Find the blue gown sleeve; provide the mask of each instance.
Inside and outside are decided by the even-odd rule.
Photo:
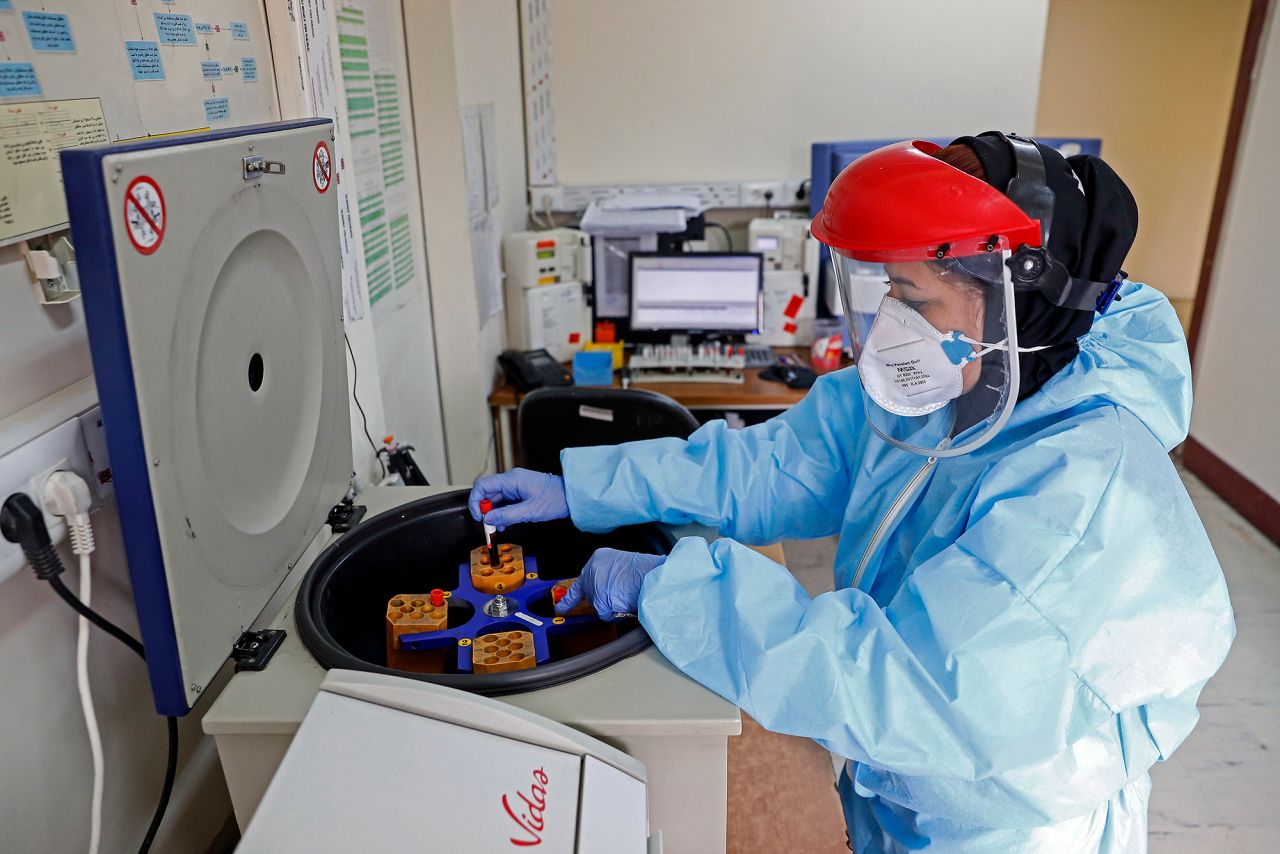
[[[849,458],[858,450],[865,427],[857,386],[839,372],[820,378],[802,401],[785,413],[762,424],[738,430],[728,428],[723,420],[701,426],[688,440],[656,439],[613,446],[567,449],[561,455],[569,507],[574,524],[583,531],[604,532],[623,525],[657,521],[672,524],[698,523],[745,543],[771,543],[783,538],[813,538],[837,533],[850,492]]]
[[[1212,561],[1212,553],[1188,534],[1166,552],[1159,537],[1146,536],[1172,504],[1151,505],[1149,524],[1136,491],[1142,473],[1122,471],[1115,446],[1080,455],[1090,431],[1065,429],[997,462],[979,483],[963,533],[917,566],[884,608],[859,589],[845,589],[810,598],[785,568],[733,541],[685,538],[643,582],[639,618],[665,656],[685,673],[739,706],[769,730],[812,738],[839,755],[897,774],[976,781],[1053,757],[1075,745],[1118,741],[1114,715],[1118,704],[1131,708],[1196,688],[1219,664],[1231,634],[1222,627],[1220,582],[1214,582],[1173,611],[1182,593],[1155,576],[1136,589],[1142,561],[1170,567]],[[1099,644],[1109,647],[1107,659],[1127,666],[1119,678],[1098,677],[1081,653]],[[1114,608],[1123,599],[1137,599],[1123,616]],[[1176,628],[1166,625],[1169,613],[1182,614]],[[1184,632],[1201,650],[1189,653]]]
[[[734,541],[681,539],[665,564],[646,576],[640,599],[639,618],[665,656],[682,671],[740,707],[768,730],[812,738],[834,753],[899,774],[976,780],[1056,753],[1064,742],[1063,724],[1083,687],[1070,673],[1066,643],[1025,601],[1001,586],[994,571],[956,547],[916,572],[935,575],[935,581],[913,576],[892,607],[883,609],[859,589],[846,589],[810,598],[785,568]],[[935,583],[938,574],[953,576],[948,583]]]

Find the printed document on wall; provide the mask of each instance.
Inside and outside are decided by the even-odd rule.
[[[421,225],[416,176],[412,168],[412,134],[406,98],[408,88],[395,47],[400,44],[396,27],[400,25],[397,6],[385,0],[347,0],[337,9],[337,32],[356,179],[357,210],[359,215],[370,303],[377,316],[401,306],[411,297],[424,252],[418,247]]]
[[[464,107],[460,112],[463,140],[464,170],[467,187],[469,216],[474,219],[482,214],[493,212],[500,200],[495,118],[495,106],[491,103]]]
[[[470,233],[479,315],[482,323],[502,310],[502,274],[500,258],[500,231],[493,218],[486,214],[472,221]]]
[[[65,148],[110,142],[101,103],[97,98],[8,104],[0,117],[0,243],[60,226],[68,220],[59,159],[60,151]]]
[[[333,119],[335,124],[335,180],[339,213],[339,238],[341,254],[344,321],[349,324],[364,317],[368,304],[360,228],[351,191],[354,182],[352,172],[352,142],[347,126],[347,105],[338,85],[336,48],[336,21],[329,3],[324,0],[289,0],[286,15],[276,3],[268,6],[268,20],[276,66],[282,74],[281,97],[283,115],[287,118],[322,116]],[[290,85],[283,82],[287,77],[292,78]]]

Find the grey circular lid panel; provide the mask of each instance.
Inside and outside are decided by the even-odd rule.
[[[191,700],[224,662],[236,637],[251,624],[325,521],[328,508],[343,497],[351,472],[351,434],[341,307],[338,220],[334,194],[318,193],[309,168],[318,139],[329,139],[327,126],[258,134],[108,157],[102,165],[110,176],[120,169],[120,181],[111,182],[123,212],[125,187],[141,175],[161,189],[165,205],[164,240],[149,253],[134,250],[122,220],[115,229],[115,247],[142,434],[179,655]],[[287,165],[286,173],[244,181],[242,160],[250,150]]]

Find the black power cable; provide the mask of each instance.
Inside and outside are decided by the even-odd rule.
[[[46,579],[56,594],[81,615],[104,631],[124,644],[145,660],[144,648],[139,641],[86,605],[74,595],[56,575]]]
[[[344,339],[351,357],[353,370],[352,381],[352,398],[362,418],[363,430],[368,441],[380,466],[382,479],[386,477],[387,473],[386,466],[381,457],[378,446],[374,442],[369,431],[367,417],[357,397],[358,379],[358,367],[352,346],[344,328]]]
[[[7,540],[19,544],[39,579],[47,581],[56,594],[81,615],[132,650],[145,662],[145,651],[142,643],[85,604],[72,593],[58,577],[64,570],[61,560],[53,546],[40,511],[25,493],[15,493],[8,498],[0,509],[0,531]],[[168,744],[166,771],[161,794],[143,842],[138,850],[140,854],[148,853],[169,805],[175,780],[178,754],[178,739],[177,718],[166,715]]]
[[[730,253],[734,251],[734,246],[731,234],[727,227],[719,223],[711,222],[705,222],[705,228],[714,228],[718,229],[722,232],[727,244],[727,249]]]
[[[177,719],[173,716],[166,716],[168,743],[165,777],[160,798],[144,839],[139,849],[139,854],[148,854],[168,807],[176,775],[178,756],[178,736]]]

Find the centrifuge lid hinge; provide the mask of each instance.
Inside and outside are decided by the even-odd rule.
[[[250,671],[260,671],[265,668],[286,637],[286,632],[282,629],[266,629],[257,631],[247,631],[242,634],[233,647],[231,657],[236,663],[235,672]]]
[[[341,534],[347,532],[363,518],[367,511],[367,507],[363,505],[355,505],[351,497],[347,497],[330,509],[326,522],[334,534]]]

